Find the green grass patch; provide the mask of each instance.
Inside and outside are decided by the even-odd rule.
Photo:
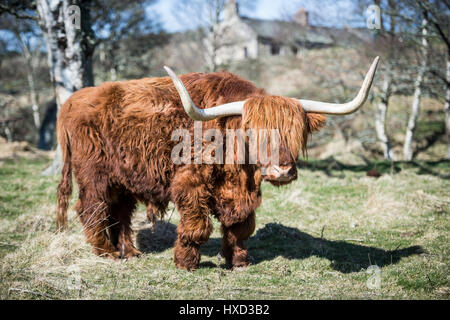
[[[82,228],[74,212],[69,212],[70,231],[60,234],[55,233],[54,214],[58,177],[44,177],[40,174],[49,161],[9,161],[0,163],[0,299],[279,299],[448,299],[450,294],[449,271],[449,249],[450,161],[429,162],[392,163],[381,161],[354,166],[330,159],[319,161],[313,159],[299,164],[299,179],[290,185],[279,188],[263,183],[263,204],[257,211],[257,228],[247,243],[252,263],[248,268],[230,271],[220,256],[221,235],[219,223],[214,220],[214,231],[208,243],[202,247],[202,261],[199,269],[193,273],[177,270],[173,262],[173,244],[179,217],[175,211],[170,221],[158,222],[154,232],[146,221],[144,206],[139,206],[133,221],[137,246],[144,252],[142,258],[125,261],[112,261],[94,256],[82,233]],[[367,177],[366,172],[375,168],[382,174],[378,179]],[[70,203],[75,202],[75,194]]]

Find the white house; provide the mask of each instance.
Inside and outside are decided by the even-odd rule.
[[[266,56],[295,56],[303,49],[317,48],[331,46],[342,43],[355,40],[370,40],[370,34],[364,30],[350,29],[341,29],[313,26],[309,25],[308,12],[303,9],[298,10],[293,21],[279,21],[255,19],[246,17],[240,15],[238,5],[234,0],[230,0],[225,7],[223,20],[215,27],[215,39],[208,39],[210,49],[215,51],[215,61],[218,65],[240,60],[260,58]]]

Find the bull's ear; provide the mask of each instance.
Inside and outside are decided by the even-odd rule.
[[[308,130],[310,133],[313,132],[318,131],[324,126],[326,121],[326,117],[322,114],[314,113],[306,113],[308,125]]]

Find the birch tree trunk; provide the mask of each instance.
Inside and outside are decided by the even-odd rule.
[[[32,107],[32,112],[33,116],[34,124],[38,131],[40,127],[40,119],[38,103],[38,93],[36,87],[36,71],[38,63],[38,56],[40,48],[40,44],[36,49],[37,54],[33,58],[33,55],[26,40],[23,37],[20,30],[20,27],[16,26],[12,28],[12,30],[20,45],[22,54],[25,60],[26,71],[27,75],[27,80],[29,88],[30,96],[30,100]]]
[[[447,56],[446,77],[446,88],[445,109],[445,129],[447,141],[447,154],[446,158],[450,160],[450,52],[448,52]]]
[[[217,57],[218,52],[221,46],[220,43],[221,36],[223,32],[219,29],[220,17],[225,5],[225,0],[207,0],[208,19],[207,34],[207,38],[205,46],[206,59],[208,71],[213,72],[217,71],[218,68]]]
[[[427,65],[428,45],[427,36],[427,26],[428,22],[425,17],[422,22],[422,62],[420,66],[417,78],[415,82],[415,88],[413,97],[413,101],[411,109],[411,113],[408,122],[405,139],[403,152],[403,156],[404,160],[409,161],[413,160],[413,146],[414,132],[416,128],[417,120],[419,115],[420,109],[420,102],[422,91],[422,87],[425,73]]]
[[[23,40],[19,32],[15,35],[18,39],[22,49],[22,53],[24,57],[26,62],[27,74],[27,81],[29,86],[30,94],[30,98],[32,109],[34,124],[38,131],[40,127],[40,119],[38,103],[38,95],[36,87],[35,75],[36,71],[36,64],[30,51],[28,47]],[[39,48],[36,50],[39,51]]]
[[[388,105],[390,94],[391,78],[387,74],[383,82],[381,95],[379,100],[376,104],[376,108],[375,127],[378,141],[379,141],[383,151],[384,157],[386,160],[395,161],[396,158],[393,152],[391,142],[386,129],[386,121]]]
[[[40,119],[39,109],[38,104],[38,94],[36,89],[35,80],[35,76],[34,71],[31,67],[31,69],[27,74],[27,78],[29,86],[30,92],[30,96],[32,107],[32,109],[34,124],[37,130],[39,130],[41,122]]]
[[[11,131],[5,122],[4,126],[4,130],[7,140],[7,142],[11,143],[12,141],[13,143],[13,139]]]
[[[90,18],[89,5],[87,1],[77,0],[37,0],[36,2],[40,25],[45,36],[50,74],[54,87],[58,111],[71,94],[85,86],[93,85],[92,66],[93,41]],[[52,175],[58,173],[61,169],[62,164],[61,153],[58,145],[56,156],[51,166],[42,173],[45,175]],[[77,13],[76,8],[78,8],[78,14],[79,24],[77,24]]]

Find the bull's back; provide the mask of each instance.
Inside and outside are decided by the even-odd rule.
[[[107,83],[97,87],[84,88],[73,94],[61,108],[58,119],[58,137],[60,142],[64,142],[64,137],[68,137],[74,165],[75,177],[80,176],[80,172],[89,172],[89,176],[77,180],[90,179],[100,174],[112,183],[123,186],[133,193],[150,195],[167,191],[173,176],[175,168],[170,158],[171,151],[175,143],[171,139],[172,132],[176,129],[192,127],[192,123],[178,103],[171,100],[172,92],[163,86],[151,86],[152,82],[126,81],[128,82]]]

